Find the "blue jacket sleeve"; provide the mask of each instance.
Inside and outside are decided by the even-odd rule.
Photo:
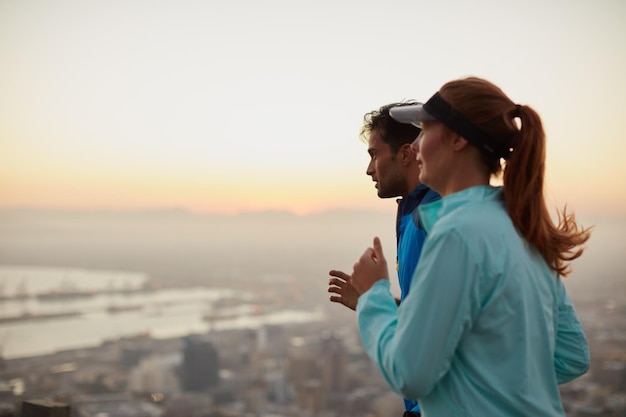
[[[582,326],[560,278],[557,284],[558,310],[556,328],[556,335],[554,365],[557,376],[558,383],[561,384],[568,382],[582,375],[588,371],[590,362],[590,356],[587,341],[583,331]]]

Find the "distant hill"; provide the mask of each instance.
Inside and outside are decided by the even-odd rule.
[[[145,272],[157,280],[168,283],[205,283],[227,279],[249,280],[268,274],[290,274],[307,283],[320,287],[320,280],[326,280],[328,269],[339,268],[348,271],[376,235],[381,237],[388,260],[395,259],[394,205],[391,201],[389,211],[372,211],[336,210],[302,216],[280,211],[250,212],[233,215],[189,213],[183,210],[125,211],[83,211],[12,209],[0,209],[0,264],[9,265],[73,267],[99,269],[114,269]],[[626,293],[626,258],[622,242],[626,229],[626,217],[599,217],[587,216],[581,219],[586,226],[595,225],[586,253],[574,263],[574,273],[565,283],[577,297],[600,298]]]
[[[351,267],[375,235],[381,236],[391,256],[395,258],[394,218],[395,214],[393,203],[388,212],[368,211],[331,211],[302,216],[280,211],[250,212],[233,215],[211,214],[197,214],[179,210],[129,211],[84,211],[13,209],[0,210],[0,264],[74,267],[137,270],[147,272],[157,279],[195,281],[232,275],[234,271],[242,275],[266,273],[320,274],[312,271]]]

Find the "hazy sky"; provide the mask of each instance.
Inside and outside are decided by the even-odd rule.
[[[389,207],[376,198],[372,182],[365,176],[366,148],[357,138],[363,114],[386,103],[406,99],[426,100],[446,81],[468,75],[482,76],[498,84],[514,101],[532,106],[541,114],[548,136],[548,197],[577,209],[626,213],[626,144],[623,124],[626,119],[626,3],[622,0],[439,1],[397,0],[375,1],[308,0],[14,1],[0,1],[0,206],[126,209],[179,207],[195,211],[237,212],[243,210],[286,209],[301,213],[330,208]]]

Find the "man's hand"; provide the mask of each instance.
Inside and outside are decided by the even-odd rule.
[[[340,303],[353,310],[356,310],[357,301],[360,295],[350,283],[351,276],[341,271],[331,270],[328,274],[334,278],[329,278],[329,285],[328,292],[335,295],[330,295],[330,301]]]

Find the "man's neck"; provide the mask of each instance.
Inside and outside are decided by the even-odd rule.
[[[422,184],[418,181],[408,184],[407,189],[407,190],[402,196],[402,198],[407,198],[409,194]]]

